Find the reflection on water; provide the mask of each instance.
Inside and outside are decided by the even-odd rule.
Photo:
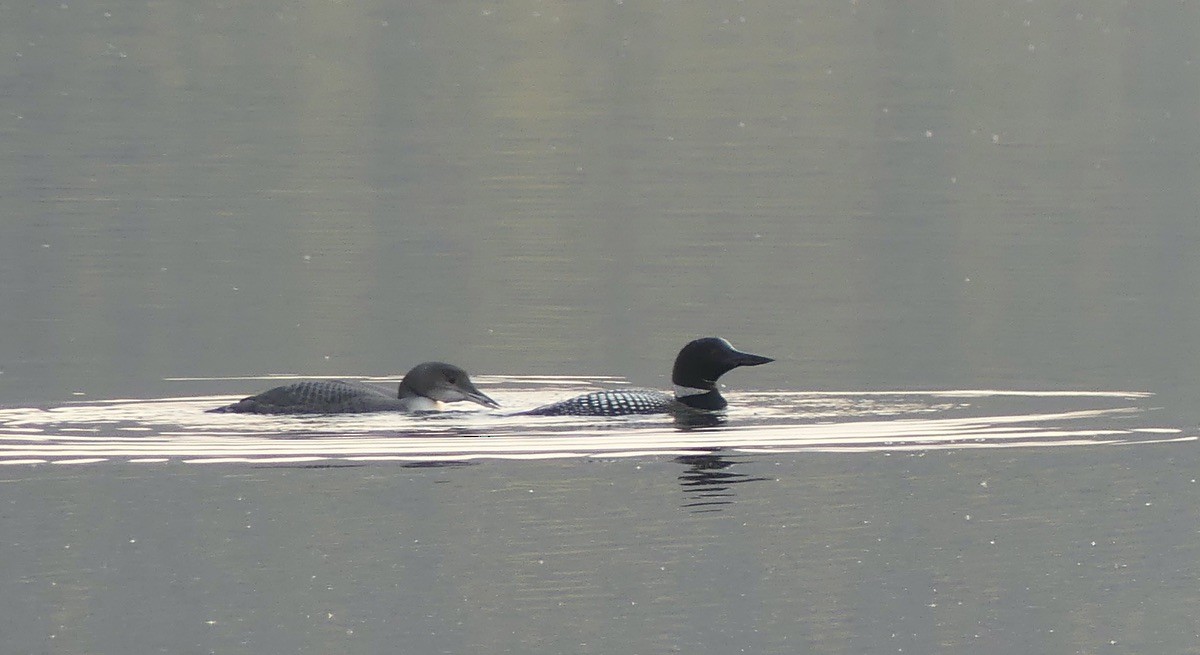
[[[764,481],[768,478],[750,476],[728,470],[735,464],[729,459],[716,454],[677,457],[676,461],[687,465],[688,469],[677,478],[690,498],[683,506],[696,512],[716,511],[720,506],[732,503],[735,493],[731,490],[732,485],[748,482]]]
[[[1196,439],[1178,428],[1144,424],[1148,394],[1135,392],[1036,392],[955,390],[923,392],[766,392],[730,393],[731,408],[725,418],[702,425],[677,425],[668,415],[613,418],[508,416],[504,413],[535,406],[589,388],[580,378],[480,377],[480,384],[505,407],[505,412],[459,411],[420,416],[389,413],[321,416],[267,416],[205,413],[206,409],[237,399],[223,396],[84,402],[46,409],[14,408],[0,410],[0,464],[216,463],[360,465],[373,462],[446,463],[492,458],[523,459],[602,457],[676,456],[691,467],[682,479],[704,493],[720,493],[721,486],[740,479],[721,470],[729,466],[717,453],[864,452],[965,448],[1031,447],[1150,443]]]

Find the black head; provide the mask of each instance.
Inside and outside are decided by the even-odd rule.
[[[692,341],[682,348],[675,361],[671,380],[676,386],[697,389],[715,390],[717,380],[728,371],[741,366],[755,366],[775,361],[770,358],[738,351],[726,339],[715,337],[708,337]]]

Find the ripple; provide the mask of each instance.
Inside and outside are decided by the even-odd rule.
[[[730,392],[731,409],[726,417],[709,425],[679,424],[666,415],[615,418],[507,416],[505,412],[455,411],[421,417],[394,413],[317,416],[267,416],[205,413],[207,409],[236,400],[241,396],[204,396],[76,402],[56,407],[0,409],[0,465],[169,464],[343,465],[452,463],[491,458],[521,460],[666,456],[701,457],[715,453],[865,453],[943,449],[1065,447],[1144,444],[1195,441],[1197,436],[1177,427],[1146,423],[1148,393],[1117,391],[932,390],[928,391]],[[510,412],[593,389],[594,377],[480,377],[480,384]],[[709,482],[721,476],[698,467],[694,475]],[[618,386],[619,380],[605,379],[606,386]]]

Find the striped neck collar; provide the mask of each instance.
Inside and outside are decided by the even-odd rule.
[[[673,386],[676,399],[681,399],[686,397],[706,394],[711,393],[714,389],[706,389],[683,386],[677,384]]]

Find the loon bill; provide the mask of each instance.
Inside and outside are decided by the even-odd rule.
[[[442,404],[467,400],[489,408],[498,408],[499,404],[477,389],[464,370],[456,366],[440,362],[425,362],[411,369],[399,384],[398,392],[394,395],[382,388],[365,383],[337,380],[303,381],[273,388],[229,405],[207,411],[222,413],[291,414],[323,414],[380,412],[391,411],[406,412],[437,411],[442,409]]]
[[[684,410],[694,410],[712,412],[725,409],[728,403],[718,390],[717,381],[724,373],[741,366],[756,366],[774,361],[770,358],[739,351],[723,338],[707,337],[692,341],[681,349],[675,361],[672,376],[675,392],[674,396],[652,389],[630,389],[593,392],[519,413],[517,415],[551,416],[615,416],[668,413]]]

